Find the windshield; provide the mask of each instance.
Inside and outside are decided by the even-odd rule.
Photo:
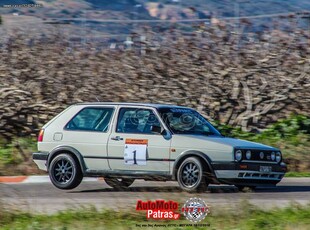
[[[162,108],[158,110],[163,120],[170,130],[175,134],[179,134],[202,135],[210,135],[221,136],[221,134],[201,115],[196,111],[191,109],[183,108]]]

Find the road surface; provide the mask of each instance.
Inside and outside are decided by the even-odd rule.
[[[0,184],[0,205],[3,204],[8,207],[26,211],[46,213],[53,213],[60,210],[64,210],[69,208],[74,209],[83,206],[94,206],[98,208],[113,209],[118,210],[122,209],[131,210],[135,210],[135,206],[138,199],[145,201],[158,199],[173,200],[183,204],[188,198],[195,197],[202,198],[206,203],[212,207],[221,207],[232,208],[244,201],[246,201],[262,208],[283,207],[288,205],[293,202],[296,202],[303,205],[310,203],[310,178],[284,178],[282,182],[276,187],[272,188],[258,188],[254,191],[250,192],[238,192],[234,186],[226,186],[210,185],[209,189],[206,193],[192,194],[187,193],[180,190],[176,182],[153,182],[138,180],[126,190],[120,191],[111,188],[102,181],[83,181],[81,185],[75,189],[70,191],[60,190],[56,188],[50,183],[32,183],[10,184]]]

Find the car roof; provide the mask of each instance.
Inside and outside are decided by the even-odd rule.
[[[147,103],[140,103],[132,102],[134,103],[128,102],[84,102],[82,103],[78,103],[75,105],[88,105],[92,106],[105,105],[120,105],[137,106],[143,106],[157,108],[157,109],[162,108],[187,108],[188,110],[188,107],[174,105],[172,104],[165,104]]]

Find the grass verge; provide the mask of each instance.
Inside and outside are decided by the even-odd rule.
[[[0,228],[9,230],[14,229],[21,229],[42,230],[53,229],[57,230],[84,229],[152,229],[182,229],[186,230],[193,229],[268,229],[309,229],[310,223],[310,205],[306,206],[302,206],[295,204],[283,209],[264,210],[245,202],[233,210],[231,209],[220,210],[215,207],[211,208],[211,212],[201,223],[205,226],[196,226],[191,222],[187,220],[182,216],[180,220],[162,221],[150,220],[146,220],[146,215],[144,211],[137,211],[133,210],[132,212],[108,210],[98,210],[93,207],[84,208],[73,210],[64,211],[53,215],[33,214],[14,211],[9,211],[2,209],[0,212]]]
[[[5,140],[0,138],[0,176],[4,176],[7,175],[11,176],[16,175],[29,175],[41,173],[40,172],[37,167],[34,163],[32,159],[32,152],[36,151],[37,147],[36,139],[32,138],[16,138],[9,142],[5,141]]]
[[[287,172],[285,175],[285,177],[310,177],[310,172]]]

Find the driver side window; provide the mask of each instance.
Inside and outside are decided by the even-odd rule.
[[[118,120],[117,125],[116,132],[121,133],[137,133],[152,134],[151,128],[154,125],[160,126],[160,123],[157,117],[152,110],[148,109],[132,108],[121,108],[119,112]]]

